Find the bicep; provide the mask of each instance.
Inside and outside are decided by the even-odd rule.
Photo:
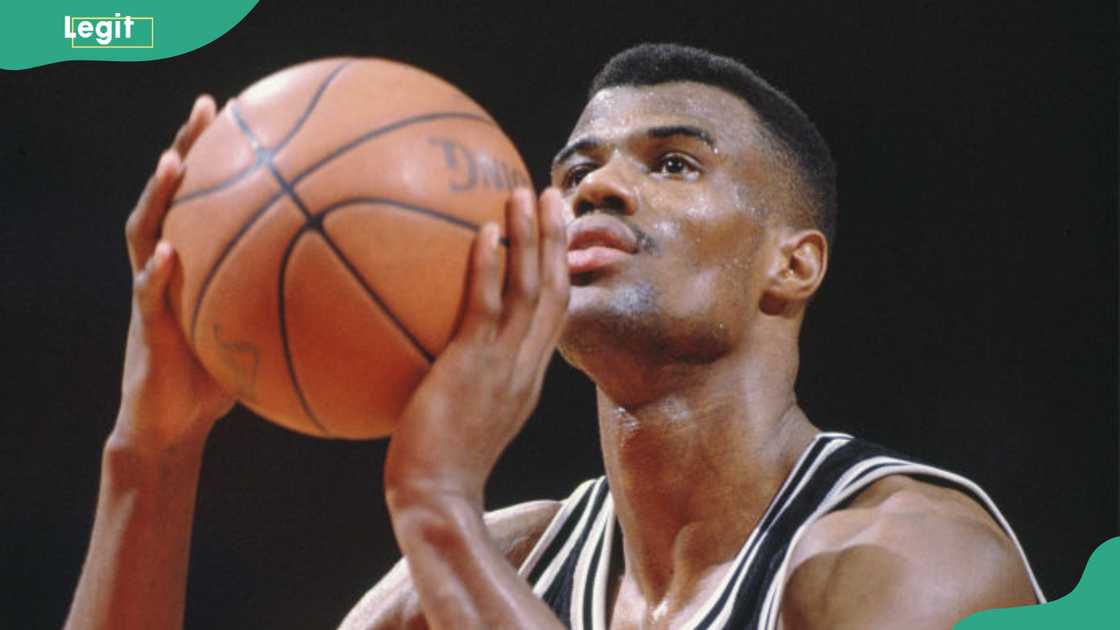
[[[995,531],[967,520],[916,514],[896,515],[881,519],[842,544],[828,546],[809,553],[793,566],[782,599],[782,630],[814,630],[820,628],[900,628],[915,630],[948,628],[967,615],[981,610],[1034,603],[1033,595],[1015,549]]]
[[[915,579],[916,571],[905,558],[888,548],[876,545],[862,544],[847,547],[841,550],[819,553],[801,563],[789,577],[782,600],[781,615],[783,630],[852,629],[866,629],[906,627],[910,630],[949,627],[938,620],[943,612],[934,602],[941,599],[928,592],[920,579]]]
[[[423,630],[427,629],[419,599],[413,587],[406,560],[401,559],[389,573],[362,597],[339,626],[339,630]],[[519,567],[558,510],[561,503],[555,501],[533,501],[489,512],[484,516],[490,534],[498,548],[515,568]]]

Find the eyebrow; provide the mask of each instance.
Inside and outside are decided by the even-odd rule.
[[[646,131],[647,136],[660,139],[678,136],[684,136],[698,139],[708,145],[711,149],[715,150],[715,142],[712,136],[706,131],[696,126],[684,125],[670,125],[650,128]]]
[[[604,143],[598,138],[593,136],[589,136],[580,139],[566,146],[557,153],[552,162],[553,167],[566,160],[574,154],[578,152],[589,151],[602,145]]]
[[[714,151],[716,147],[714,139],[710,133],[698,127],[689,125],[667,125],[647,128],[644,135],[651,138],[661,139],[679,136],[695,138],[707,144]],[[552,162],[553,168],[576,153],[593,150],[604,144],[602,140],[594,136],[588,136],[579,139],[566,146],[557,153]]]

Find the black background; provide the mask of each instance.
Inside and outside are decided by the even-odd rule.
[[[1062,596],[1074,586],[1092,549],[1117,532],[1117,50],[1115,3],[981,3],[953,9],[933,2],[753,3],[716,10],[715,5],[611,7],[606,3],[495,8],[395,6],[387,2],[288,5],[266,0],[232,31],[207,47],[177,58],[147,63],[65,63],[1,76],[0,165],[5,369],[0,457],[0,627],[58,627],[65,614],[85,553],[97,489],[100,449],[115,417],[130,287],[122,227],[137,192],[197,93],[208,90],[222,102],[265,74],[307,58],[343,54],[387,56],[419,65],[453,81],[494,114],[521,149],[538,183],[581,109],[587,82],[608,55],[639,41],[669,39],[740,57],[798,101],[822,129],[840,164],[841,231],[827,281],[805,324],[799,397],[819,427],[853,432],[966,474],[988,489],[1021,536],[1048,596]],[[290,434],[239,410],[218,425],[208,445],[196,518],[187,619],[192,628],[330,628],[397,557],[380,490],[385,443],[332,443]],[[591,383],[557,359],[550,370],[540,408],[498,466],[488,490],[488,506],[566,494],[578,481],[601,472]]]

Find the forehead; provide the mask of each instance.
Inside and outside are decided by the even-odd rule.
[[[609,139],[649,127],[680,124],[694,126],[704,129],[715,139],[717,147],[744,148],[761,143],[759,121],[753,110],[740,98],[719,88],[697,82],[673,82],[650,86],[621,86],[604,89],[595,94],[586,106],[568,140],[573,141],[585,136],[593,136]]]

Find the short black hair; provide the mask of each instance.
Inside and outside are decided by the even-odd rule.
[[[796,172],[810,209],[812,223],[825,234],[830,243],[834,240],[837,220],[836,166],[827,143],[811,120],[795,102],[741,62],[694,47],[666,43],[652,44],[646,43],[624,50],[609,60],[592,81],[588,95],[589,100],[602,89],[620,86],[649,86],[678,81],[689,81],[707,84],[725,90],[746,102],[759,117],[764,132],[774,149],[796,166]]]

